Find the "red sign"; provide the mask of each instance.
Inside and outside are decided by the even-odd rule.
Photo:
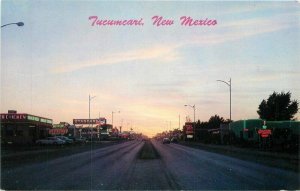
[[[26,120],[27,118],[27,114],[0,114],[1,121],[2,120],[8,119],[19,120]]]
[[[272,133],[270,129],[263,129],[265,130],[260,129],[258,132],[258,133],[262,138],[266,138],[270,136]]]
[[[49,134],[54,135],[63,135],[68,133],[68,129],[49,129]]]
[[[186,129],[186,134],[193,134],[194,133],[193,130],[193,126],[191,125],[185,125]]]

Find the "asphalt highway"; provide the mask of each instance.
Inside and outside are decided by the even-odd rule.
[[[188,190],[225,190],[283,190],[292,190],[300,188],[300,183],[299,174],[293,171],[289,171],[267,166],[222,155],[188,147],[176,144],[164,145],[155,141],[154,144],[158,151],[161,155],[162,161],[165,167],[172,176],[176,178],[175,180],[181,189]]]
[[[1,173],[1,189],[8,190],[167,190],[214,190],[218,189],[237,190],[249,189],[262,190],[278,190],[286,189],[290,190],[299,189],[299,174],[293,171],[289,171],[237,159],[218,154],[213,153],[176,144],[163,144],[160,142],[152,141],[160,156],[153,159],[138,159],[139,152],[145,143],[141,141],[130,141],[98,149],[94,148],[88,151],[32,164],[3,169]]]

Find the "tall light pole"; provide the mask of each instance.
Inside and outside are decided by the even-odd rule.
[[[171,125],[171,121],[168,123],[170,123],[169,132],[168,130],[169,135],[169,139],[170,137]]]
[[[179,117],[179,124],[178,129],[180,129],[180,114]]]
[[[193,107],[192,105],[184,105],[185,107],[189,106],[189,107],[193,108],[194,112],[194,123],[193,127],[194,125],[193,130],[194,134],[193,137],[195,142],[196,138],[194,137],[196,137],[195,128],[196,123],[195,122],[195,112],[196,108],[194,103]]]
[[[91,100],[95,98],[96,96],[91,97],[89,94],[89,127],[91,131],[91,143],[92,141],[92,129],[90,123],[90,104]]]
[[[121,125],[119,129],[120,129],[119,133],[123,132],[122,131],[123,125],[123,118],[121,121]]]
[[[114,128],[113,123],[113,117],[114,113],[120,113],[120,111],[116,112],[112,111],[112,128]]]
[[[24,26],[24,23],[22,22],[19,22],[15,23],[10,23],[2,25],[1,28],[2,28],[6,26],[11,25]]]
[[[230,96],[230,123],[231,121],[231,77],[230,80],[228,82],[221,80],[216,80],[222,82],[229,86]]]

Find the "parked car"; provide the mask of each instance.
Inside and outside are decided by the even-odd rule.
[[[163,144],[170,144],[170,139],[168,138],[163,138]]]
[[[74,138],[75,143],[87,143],[88,142],[86,138],[82,137],[78,137],[80,138]]]
[[[63,136],[54,136],[64,141],[68,144],[71,144],[75,142],[71,139],[67,137]]]
[[[44,139],[40,139],[36,141],[37,144],[46,145],[62,145],[66,143],[65,141],[60,139],[56,137],[48,137]]]

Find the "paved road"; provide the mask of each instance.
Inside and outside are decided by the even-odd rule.
[[[18,190],[24,189],[29,190],[101,190],[108,189],[112,190],[119,189],[131,190],[152,189],[158,190],[167,189],[198,189],[273,189],[299,189],[299,176],[297,173],[273,168],[212,153],[175,144],[165,145],[154,141],[153,144],[160,154],[160,158],[149,160],[140,160],[137,156],[144,143],[139,141],[132,141],[90,151],[63,157],[21,167],[6,169],[2,169],[1,188],[7,190],[9,189]]]
[[[247,161],[245,161],[222,155],[188,147],[176,144],[164,145],[160,143],[154,142],[155,146],[161,155],[162,160],[165,167],[172,176],[176,178],[176,181],[180,188],[185,190],[194,189],[217,190],[215,189],[244,190],[244,189],[251,190],[259,190],[300,189],[299,175],[296,172],[283,170]]]

